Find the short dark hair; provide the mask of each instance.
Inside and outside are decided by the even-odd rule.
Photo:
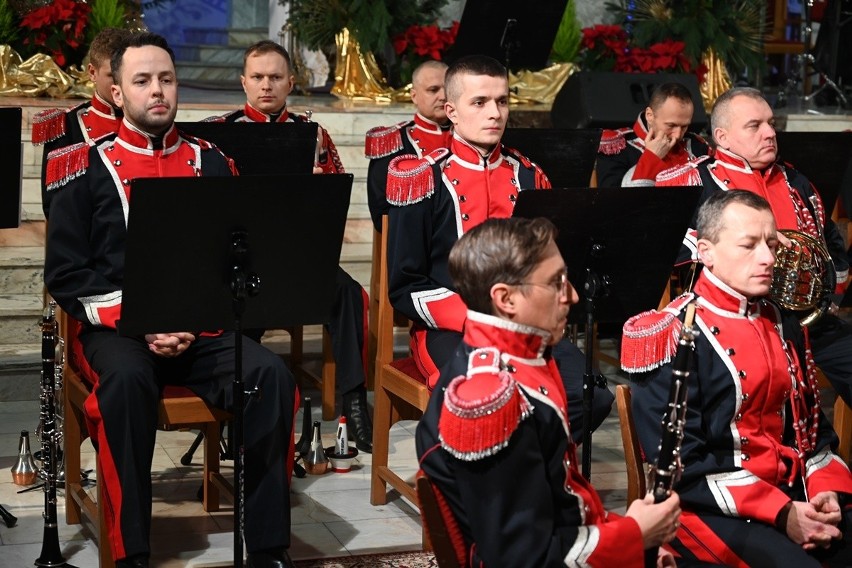
[[[699,239],[705,239],[715,244],[719,239],[719,235],[724,228],[723,217],[725,209],[732,204],[737,203],[759,211],[772,211],[770,205],[764,198],[757,194],[746,190],[715,191],[700,207],[697,214],[697,235]]]
[[[649,100],[648,106],[655,111],[661,107],[669,98],[673,98],[684,103],[695,104],[692,98],[691,93],[687,87],[679,83],[673,82],[667,82],[659,85],[653,90]]]
[[[276,53],[283,57],[287,65],[288,70],[292,73],[293,69],[292,67],[290,55],[286,49],[276,42],[269,40],[261,40],[249,46],[244,52],[243,65],[243,71],[249,57],[253,55],[263,55],[269,53]]]
[[[519,218],[492,218],[471,229],[456,242],[449,255],[449,272],[458,293],[469,309],[488,314],[493,313],[490,291],[494,284],[503,283],[514,285],[521,284],[544,258],[544,253],[550,242],[555,240],[557,231],[552,222],[544,218],[529,219]]]
[[[507,77],[507,71],[504,65],[495,59],[484,55],[471,55],[460,58],[451,65],[450,65],[445,76],[445,91],[447,100],[456,101],[460,95],[459,77],[463,75],[483,75],[493,77]]]
[[[172,62],[175,63],[175,56],[166,39],[161,35],[150,32],[130,33],[118,46],[111,56],[111,70],[115,84],[120,83],[120,74],[123,61],[123,56],[127,49],[149,46],[159,47],[168,53]]]
[[[95,37],[90,45],[88,53],[89,62],[97,68],[104,62],[111,62],[111,58],[114,52],[118,50],[126,39],[131,33],[129,30],[116,28],[103,28]]]
[[[734,87],[723,93],[717,98],[711,111],[710,124],[710,132],[714,143],[716,142],[714,130],[718,127],[725,128],[729,128],[729,108],[732,100],[740,96],[759,101],[767,102],[765,98],[760,90],[750,87]]]

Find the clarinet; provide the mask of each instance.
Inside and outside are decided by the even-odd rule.
[[[57,324],[55,316],[56,305],[55,301],[50,301],[43,316],[41,326],[42,337],[41,414],[43,429],[41,438],[44,481],[44,528],[41,554],[35,561],[35,566],[44,567],[70,567],[61,553],[58,534],[57,495],[58,459],[61,434],[57,428],[55,390],[57,378],[61,376],[63,366],[56,366],[57,336]]]
[[[680,459],[681,446],[684,435],[687,405],[687,384],[694,347],[694,341],[697,333],[693,325],[695,303],[690,303],[687,307],[686,317],[679,338],[676,352],[672,367],[672,375],[666,412],[662,418],[662,434],[657,462],[652,467],[648,475],[648,493],[653,495],[655,503],[659,503],[669,498],[674,483],[679,480],[682,470],[682,463]],[[653,567],[657,565],[658,548],[653,547],[645,551],[645,567]]]

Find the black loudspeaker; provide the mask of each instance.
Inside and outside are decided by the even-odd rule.
[[[0,228],[17,228],[20,222],[22,195],[22,145],[21,141],[22,129],[22,107],[6,107],[0,109]]]
[[[640,113],[647,107],[652,92],[659,85],[670,82],[680,83],[689,89],[693,99],[694,113],[690,131],[699,132],[706,127],[708,120],[703,104],[696,75],[690,74],[672,74],[664,73],[650,74],[603,72],[578,72],[571,75],[555,98],[551,112],[552,125],[556,128],[616,128],[631,127]]]

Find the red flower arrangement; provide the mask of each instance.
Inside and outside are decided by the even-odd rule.
[[[695,73],[701,83],[707,68],[703,64],[693,65],[684,53],[685,44],[681,41],[666,40],[644,48],[631,45],[627,33],[622,27],[615,25],[597,25],[583,30],[581,61],[581,68],[588,70],[647,73],[666,72]]]
[[[27,13],[21,20],[21,27],[25,35],[22,43],[33,53],[46,52],[60,67],[64,67],[69,60],[78,59],[76,52],[84,46],[85,39],[84,32],[91,8],[88,4],[71,0],[53,0],[51,3]]]
[[[459,21],[454,21],[450,28],[442,29],[435,25],[412,25],[405,31],[392,39],[393,48],[400,59],[400,74],[403,84],[410,82],[413,70],[421,63],[429,59],[441,60],[447,49],[454,44],[458,31]]]

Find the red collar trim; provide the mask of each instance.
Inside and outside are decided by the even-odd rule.
[[[153,151],[152,135],[141,130],[131,124],[124,118],[119,127],[118,134],[118,138],[130,147],[144,150]],[[168,151],[180,142],[180,136],[173,123],[163,137],[163,150]]]
[[[99,96],[97,92],[95,92],[92,98],[91,103],[91,107],[102,114],[110,116],[115,119],[118,118],[115,108],[110,104]]]
[[[494,167],[502,161],[502,146],[498,143],[488,156],[483,157],[479,150],[469,143],[454,133],[452,139],[450,149],[452,154],[460,161],[481,169],[486,161],[490,168]]]
[[[714,307],[716,312],[727,312],[729,316],[745,317],[758,311],[758,302],[750,302],[747,298],[724,283],[705,268],[701,273],[694,287],[695,294],[700,298],[708,302]]]
[[[451,123],[447,122],[447,124],[443,125],[423,117],[420,113],[416,113],[414,117],[414,125],[415,127],[431,134],[439,135],[448,131]]]
[[[644,141],[648,133],[647,126],[644,119],[644,111],[639,113],[639,114],[633,126],[633,130],[637,137],[642,141],[644,146]]]
[[[529,326],[518,324],[495,316],[468,310],[464,331],[464,342],[473,347],[497,347],[501,353],[505,353],[516,359],[541,359],[550,337],[549,333],[543,330]]]
[[[244,106],[244,115],[250,120],[254,122],[271,122],[271,116],[261,111],[246,103]],[[287,122],[289,115],[285,104],[281,114],[277,119],[276,122]]]

